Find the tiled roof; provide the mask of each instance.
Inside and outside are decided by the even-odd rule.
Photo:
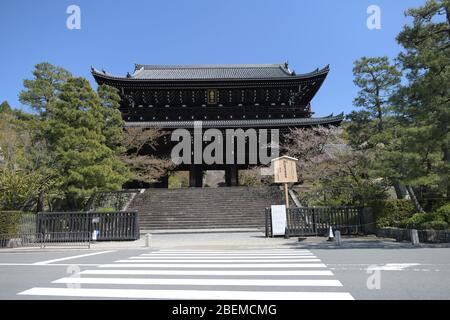
[[[172,121],[126,122],[126,127],[151,127],[171,129],[180,128],[194,128],[195,123],[201,123],[203,128],[246,128],[277,127],[300,126],[320,125],[324,125],[336,123],[340,123],[344,118],[344,114],[339,114],[341,115],[316,118],[301,118],[279,119],[259,119],[237,120],[227,120],[181,121]]]
[[[291,73],[287,68],[287,66],[280,64],[274,64],[272,65],[183,65],[136,65],[136,71],[131,76],[137,79],[156,79],[160,80],[177,79],[252,79],[275,78],[291,77]]]
[[[139,80],[211,80],[244,79],[283,79],[307,77],[322,73],[326,73],[330,70],[328,66],[320,70],[318,69],[310,73],[297,75],[288,68],[288,63],[282,64],[239,64],[191,65],[146,65],[136,64],[134,72],[126,77],[118,77],[105,72],[92,68],[92,72],[95,76],[118,79]]]

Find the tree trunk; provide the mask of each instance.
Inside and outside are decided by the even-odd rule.
[[[381,104],[380,95],[380,89],[377,84],[376,93],[376,105],[378,122],[377,127],[379,132],[382,132],[383,130],[383,112]]]
[[[44,192],[42,189],[39,193],[38,197],[37,206],[36,208],[37,212],[43,212],[44,210]]]
[[[94,203],[95,198],[97,194],[95,193],[91,195],[87,201],[84,207],[84,211],[89,211],[91,210]]]
[[[425,213],[424,209],[421,206],[417,199],[414,191],[412,187],[408,185],[407,184],[406,189],[409,195],[414,207],[417,212]]]
[[[449,148],[444,148],[443,153],[444,153],[443,160],[445,165],[448,166],[450,165],[450,152]],[[450,183],[448,175],[447,178],[446,185],[447,183],[446,191],[446,195],[447,199],[450,199]]]
[[[407,191],[405,186],[399,182],[395,182],[394,185],[395,190],[397,197],[397,199],[405,199],[406,195],[407,195],[408,191]]]

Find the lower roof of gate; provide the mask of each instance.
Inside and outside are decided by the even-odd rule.
[[[125,127],[131,127],[158,128],[169,129],[175,129],[182,128],[189,129],[200,125],[204,128],[279,128],[290,127],[313,126],[322,126],[339,125],[344,119],[344,114],[342,113],[335,116],[331,115],[326,117],[308,118],[294,118],[272,119],[250,119],[228,120],[206,120],[202,121],[198,120],[182,121],[156,121],[126,122]]]

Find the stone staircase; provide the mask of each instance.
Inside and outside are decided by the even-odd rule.
[[[281,190],[276,187],[253,188],[247,187],[225,187],[219,188],[155,189],[146,189],[144,193],[137,194],[127,209],[139,212],[140,228],[141,230],[200,229],[249,228],[265,228],[265,208],[273,204],[283,204],[283,195]]]

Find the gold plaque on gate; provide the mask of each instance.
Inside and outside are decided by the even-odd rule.
[[[218,93],[216,89],[208,89],[207,92],[207,98],[208,104],[217,104],[217,99]]]
[[[298,182],[297,171],[297,161],[299,160],[288,156],[285,156],[272,160],[274,171],[274,183],[293,183]]]

